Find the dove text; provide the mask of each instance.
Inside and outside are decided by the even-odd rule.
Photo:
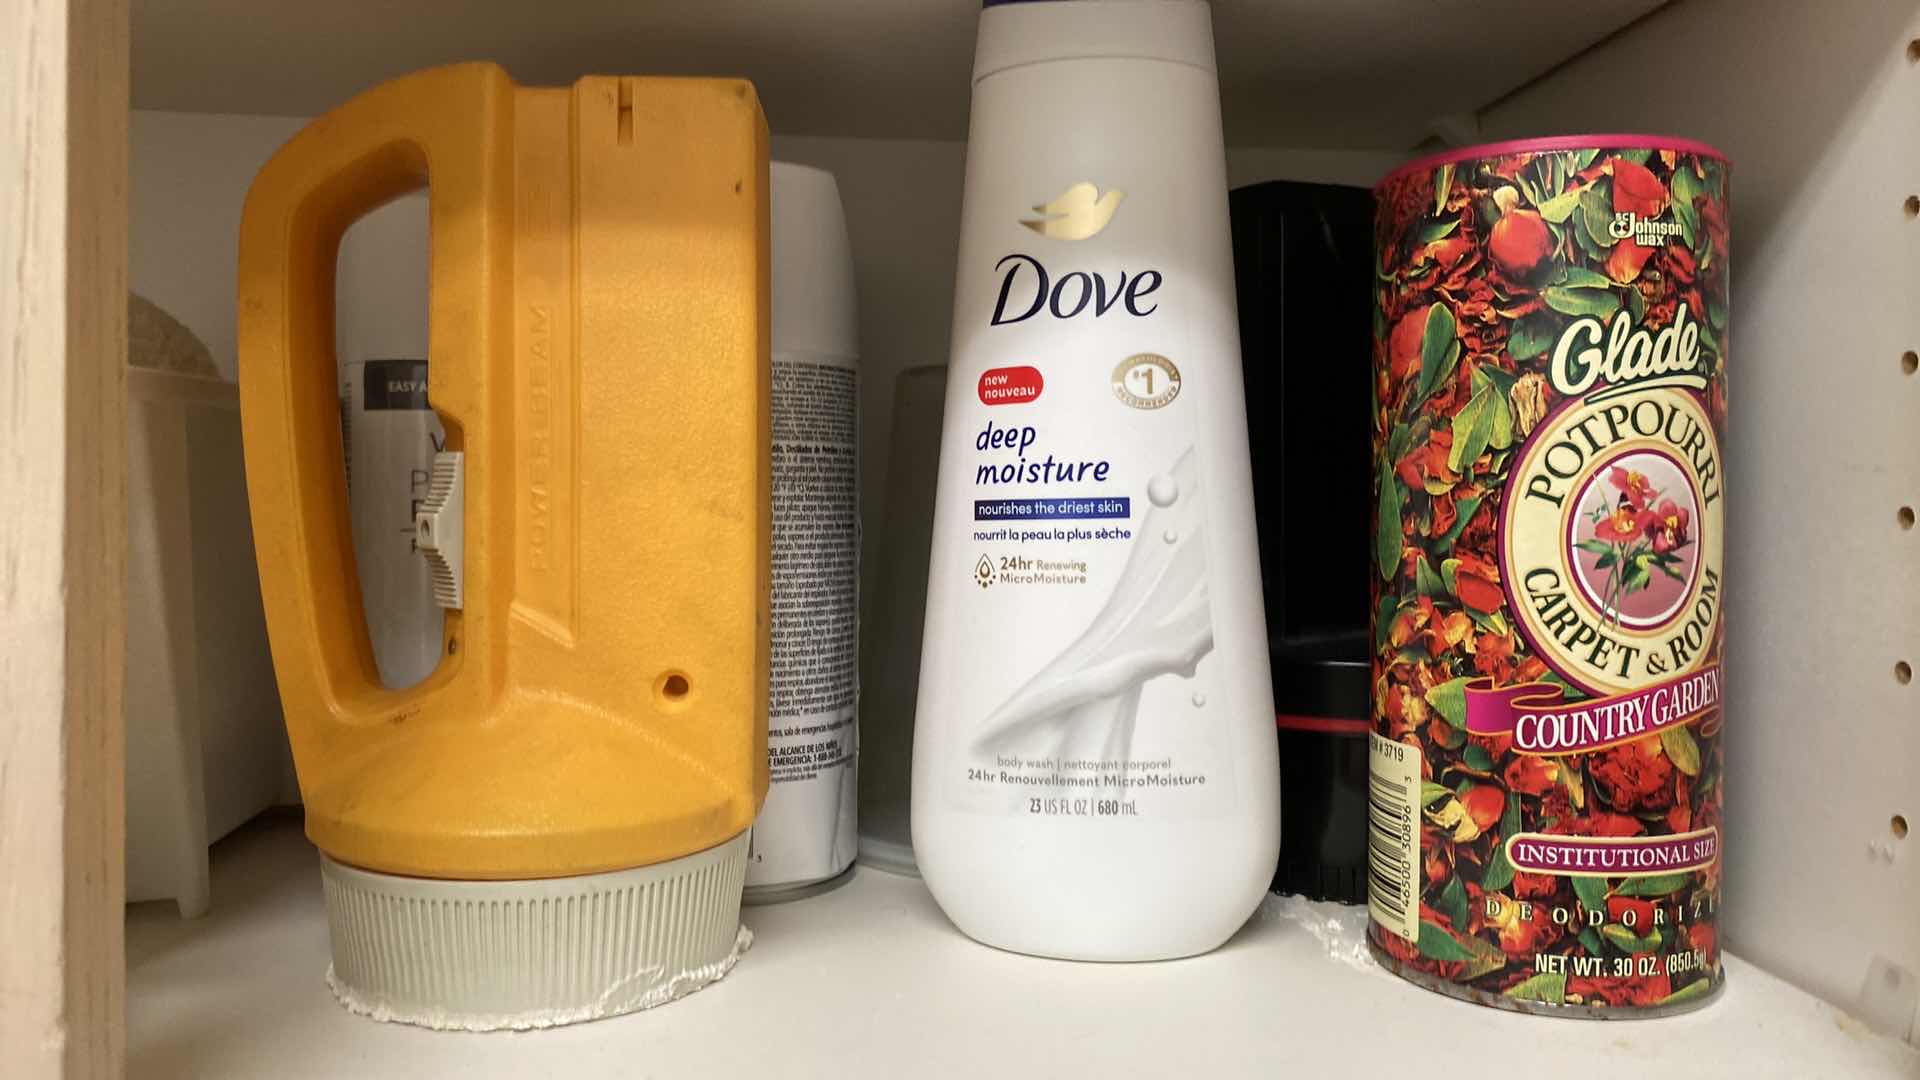
[[[994,267],[1003,276],[990,324],[995,326],[1022,322],[1046,310],[1057,319],[1073,318],[1090,310],[1096,319],[1118,306],[1136,318],[1147,316],[1157,310],[1157,303],[1147,304],[1145,299],[1160,288],[1163,278],[1157,270],[1146,270],[1134,275],[1122,270],[1113,282],[1098,272],[1070,271],[1054,280],[1039,259],[1021,252],[1004,256]]]

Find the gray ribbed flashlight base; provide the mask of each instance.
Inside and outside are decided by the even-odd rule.
[[[387,875],[348,867],[322,855],[322,871],[333,958],[327,981],[343,1005],[362,1015],[438,1029],[481,1030],[543,1028],[618,1015],[675,1000],[727,975],[753,938],[738,920],[747,853],[747,832],[719,845],[676,860],[625,871],[563,878],[510,881],[450,881]]]

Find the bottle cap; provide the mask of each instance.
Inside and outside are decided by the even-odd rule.
[[[973,77],[975,83],[999,71],[1027,64],[1057,60],[1094,59],[1158,60],[1186,64],[1213,74],[1216,70],[1210,8],[1203,0],[1047,0],[1040,2],[987,4],[980,19]]]
[[[1363,636],[1331,640],[1309,648],[1274,646],[1272,656],[1283,798],[1281,855],[1273,886],[1275,891],[1353,904],[1366,901],[1369,773],[1368,746],[1368,664]]]
[[[770,165],[770,227],[772,298],[771,349],[775,353],[796,351],[850,358],[858,356],[858,334],[853,266],[844,212],[834,175],[826,170],[776,161]]]

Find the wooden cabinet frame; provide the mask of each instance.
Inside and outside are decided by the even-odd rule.
[[[125,0],[0,0],[0,403],[0,1072],[15,1080],[120,1075],[124,1056],[124,847],[122,677],[124,624],[128,17]]]

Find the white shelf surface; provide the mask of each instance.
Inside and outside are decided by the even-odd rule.
[[[860,868],[847,886],[811,899],[746,911],[758,941],[727,980],[662,1009],[530,1035],[441,1033],[371,1021],[343,1011],[322,981],[329,956],[316,857],[293,818],[269,816],[244,828],[213,849],[213,913],[182,922],[171,904],[136,904],[128,912],[128,1075],[153,1080],[178,1077],[698,1077],[1277,1076],[1300,1067],[1335,1070],[1331,1075],[1508,1074],[1538,1066],[1565,1075],[1728,1077],[1920,1077],[1920,1050],[1874,1033],[1847,1014],[1729,956],[1729,987],[1719,1002],[1693,1014],[1660,1020],[1608,1023],[1507,1014],[1447,999],[1333,955],[1297,917],[1258,917],[1222,950],[1194,960],[1150,965],[1093,965],[1040,960],[984,949],[952,929],[918,880]],[[1307,907],[1311,916],[1353,924],[1348,908]]]

